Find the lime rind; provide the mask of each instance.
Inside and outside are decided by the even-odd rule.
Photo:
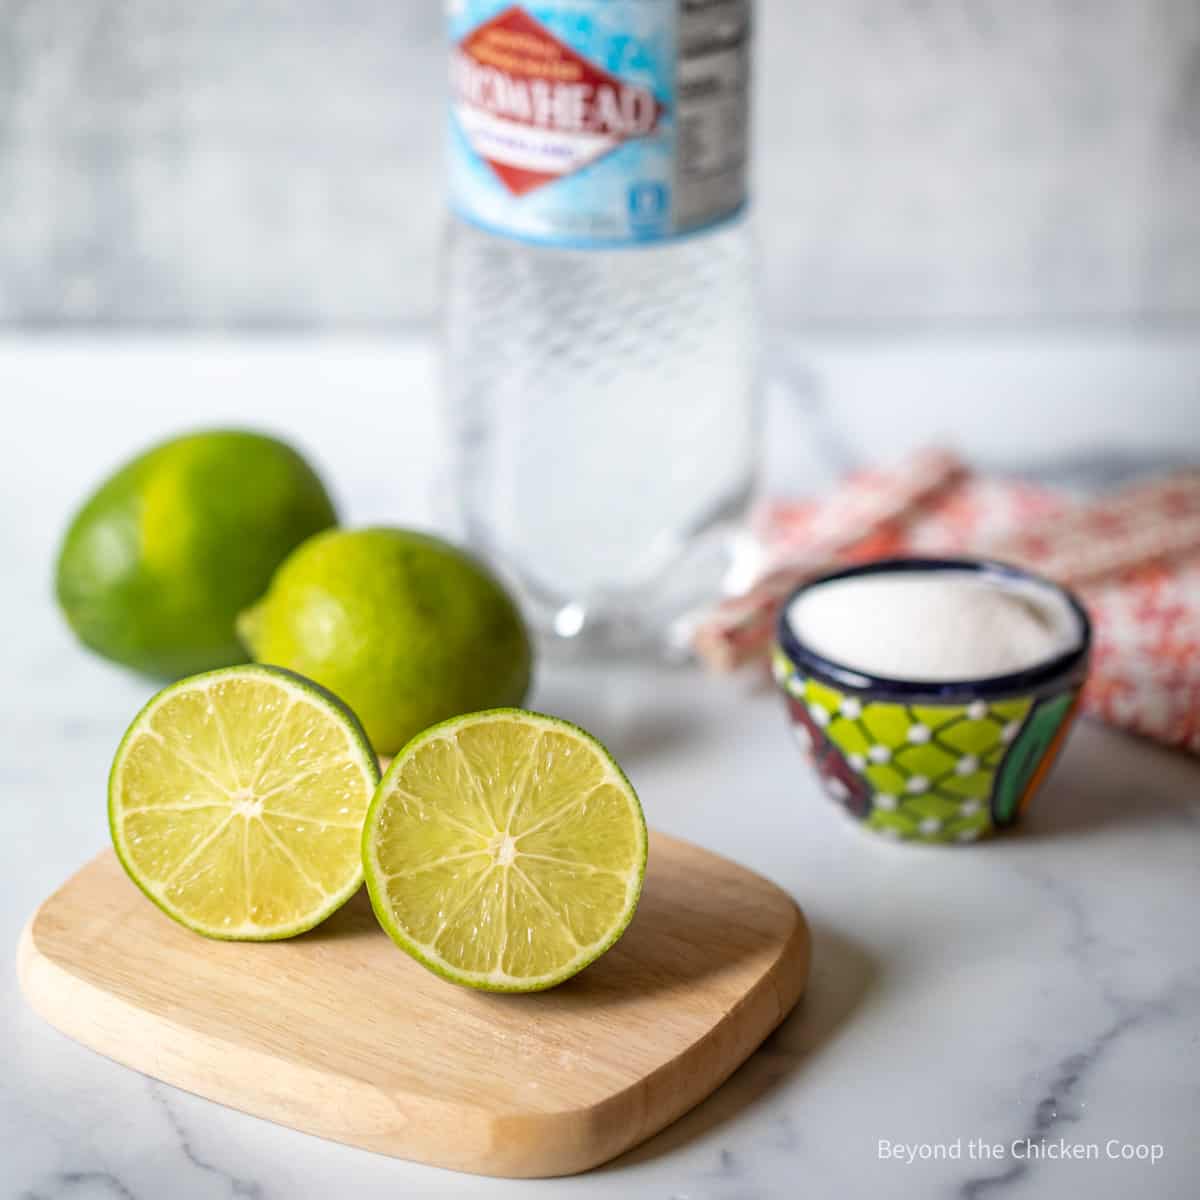
[[[62,614],[82,644],[102,656],[164,681],[248,660],[234,630],[235,615],[265,591],[278,565],[306,539],[338,523],[333,503],[316,472],[294,447],[254,430],[216,429],[191,432],[155,444],[122,465],[96,488],[74,514],[60,544],[54,572],[54,591]]]
[[[636,911],[643,884],[648,850],[648,835],[643,811],[633,786],[606,748],[582,728],[560,718],[516,708],[496,708],[452,718],[429,728],[410,740],[392,760],[374,795],[363,826],[362,853],[367,890],[378,921],[393,942],[427,969],[450,982],[489,992],[524,993],[546,990],[566,981],[603,956],[624,934]],[[469,725],[496,718],[506,718],[546,731],[564,733],[586,744],[606,771],[602,785],[613,784],[628,801],[636,837],[636,859],[625,875],[625,895],[622,909],[598,939],[580,947],[577,954],[551,971],[536,975],[512,975],[496,967],[488,971],[468,971],[448,961],[429,944],[413,936],[398,922],[386,890],[389,876],[378,860],[376,834],[382,809],[394,793],[395,780],[411,753],[438,738],[450,738]]]
[[[124,837],[119,791],[122,770],[131,747],[146,730],[155,712],[166,702],[191,690],[203,690],[222,679],[259,678],[290,692],[292,697],[329,715],[346,736],[347,756],[363,772],[365,791],[373,791],[381,778],[378,761],[358,718],[338,697],[313,681],[290,670],[256,663],[222,668],[189,677],[172,684],[155,694],[135,716],[117,749],[108,778],[108,819],[113,848],[126,874],[140,891],[172,920],[207,938],[235,941],[272,941],[290,938],[314,928],[345,904],[361,887],[363,880],[361,858],[347,875],[344,884],[325,895],[323,901],[296,920],[272,926],[245,925],[233,928],[206,924],[194,919],[164,896],[162,889],[144,878]]]
[[[532,671],[532,645],[518,609],[497,578],[469,553],[439,538],[409,529],[374,527],[328,530],[305,541],[279,566],[266,590],[238,618],[237,631],[255,661],[293,668],[327,685],[353,707],[379,752],[391,755],[432,723],[478,709],[522,704]]]

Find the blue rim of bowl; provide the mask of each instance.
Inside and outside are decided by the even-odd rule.
[[[994,698],[1041,693],[1056,683],[1066,682],[1085,673],[1092,642],[1092,625],[1086,610],[1072,591],[1040,575],[998,560],[968,557],[892,557],[861,564],[819,576],[797,587],[786,599],[776,622],[777,643],[793,665],[827,683],[857,692],[869,692],[881,698],[908,701],[919,698],[947,701]],[[1079,643],[1063,653],[1027,669],[1003,675],[941,682],[908,680],[875,675],[854,669],[822,656],[797,637],[788,622],[788,612],[795,600],[808,590],[842,579],[899,572],[972,571],[1004,581],[1031,584],[1052,590],[1063,597],[1079,622]]]

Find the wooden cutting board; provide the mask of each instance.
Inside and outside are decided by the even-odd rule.
[[[19,971],[26,998],[39,1014],[68,1035],[120,1063],[202,1096],[291,1127],[363,1148],[463,1171],[520,1178],[572,1174],[604,1162],[662,1129],[718,1087],[784,1017],[800,997],[808,973],[809,935],[801,912],[786,893],[740,866],[690,844],[654,834],[642,901],[631,926],[616,947],[581,975],[552,991],[519,997],[478,993],[441,981],[398,950],[376,925],[364,892],[318,929],[290,941],[256,944],[208,941],[172,923],[133,887],[109,850],[88,864],[40,906],[21,937]]]

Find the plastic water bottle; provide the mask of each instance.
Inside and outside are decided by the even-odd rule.
[[[744,216],[749,84],[750,0],[450,0],[449,184],[452,217],[447,246],[444,374],[456,459],[456,487],[467,539],[509,573],[538,626],[560,638],[607,643],[660,639],[689,605],[716,592],[755,480],[759,427],[759,366],[752,246]]]

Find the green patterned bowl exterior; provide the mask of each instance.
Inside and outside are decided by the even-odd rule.
[[[867,676],[822,659],[796,638],[787,622],[787,603],[780,617],[778,639],[772,654],[773,674],[786,700],[795,735],[814,765],[829,796],[872,830],[892,839],[944,844],[972,842],[1016,821],[1047,774],[1074,720],[1090,647],[1090,626],[1083,608],[1067,594],[1080,623],[1080,642],[1068,654],[1028,671],[986,680],[931,684]],[[1013,568],[983,560],[897,559],[873,563],[814,580],[805,588],[852,574],[881,571],[969,569],[1056,586]]]

